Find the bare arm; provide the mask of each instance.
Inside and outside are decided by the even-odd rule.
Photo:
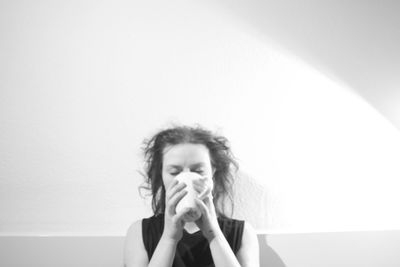
[[[210,248],[213,260],[216,267],[239,267],[241,266],[238,260],[234,254],[229,244],[221,232],[214,237],[210,243]]]
[[[128,230],[127,234],[125,238],[124,251],[124,267],[133,267],[135,266],[140,267],[144,267],[148,266],[148,258],[147,253],[144,246],[141,232],[142,230],[141,221],[137,221],[132,224]]]
[[[178,242],[175,240],[163,237],[162,236],[158,244],[149,264],[148,267],[171,267],[175,256],[176,248]]]

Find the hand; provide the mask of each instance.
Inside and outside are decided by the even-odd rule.
[[[201,200],[202,200],[207,196],[211,194],[211,190],[213,187],[213,180],[211,179],[207,176],[204,176],[199,179],[194,180],[193,182],[193,186],[198,195],[197,197]]]
[[[177,214],[176,211],[176,204],[188,193],[184,189],[187,185],[184,183],[180,183],[174,179],[171,183],[166,191],[166,205],[164,217],[164,226],[163,237],[177,242],[182,238],[183,234],[183,228],[184,224],[183,217],[187,210],[184,210]]]
[[[209,243],[217,236],[223,234],[219,226],[215,209],[212,199],[212,197],[209,193],[203,200],[195,199],[196,203],[202,215],[197,221],[195,221],[196,225],[198,226]]]

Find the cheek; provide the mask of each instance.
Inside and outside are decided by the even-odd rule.
[[[207,167],[207,175],[211,177],[213,177],[215,170],[211,165],[208,169]]]
[[[162,173],[162,178],[165,189],[166,189],[170,186],[169,185],[172,181],[173,177],[170,175],[166,173]]]

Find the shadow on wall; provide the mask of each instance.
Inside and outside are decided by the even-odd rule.
[[[268,38],[270,42],[274,41],[325,73],[344,81],[391,121],[400,129],[400,120],[398,108],[398,90],[400,79],[398,74],[400,67],[400,52],[398,48],[400,41],[399,27],[400,21],[398,14],[400,7],[400,1],[388,1],[383,5],[378,1],[311,1],[306,4],[302,1],[267,1],[251,0],[247,1],[219,0],[223,6],[254,27],[258,31]]]
[[[282,260],[276,252],[269,246],[268,247],[267,239],[267,235],[263,234],[259,234],[258,237],[259,244],[260,250],[260,266],[263,267],[286,267],[286,266]]]

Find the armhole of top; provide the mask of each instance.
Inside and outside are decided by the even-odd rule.
[[[238,220],[237,222],[236,220],[235,230],[236,240],[235,249],[234,253],[236,254],[239,250],[241,246],[242,242],[243,234],[245,225],[245,221]]]
[[[154,216],[147,218],[143,218],[142,221],[142,237],[144,245],[145,248],[149,259],[150,260],[157,246],[162,234],[163,230],[163,221],[164,217],[161,215],[157,215],[159,216]]]
[[[229,219],[219,219],[219,222],[221,229],[231,248],[235,255],[238,252],[241,246],[242,238],[244,230],[244,225],[245,221],[241,220]]]
[[[149,240],[148,231],[149,219],[145,218],[143,218],[141,223],[142,233],[142,238],[143,244],[147,253],[148,258],[149,260],[151,259],[149,243],[150,243]]]

